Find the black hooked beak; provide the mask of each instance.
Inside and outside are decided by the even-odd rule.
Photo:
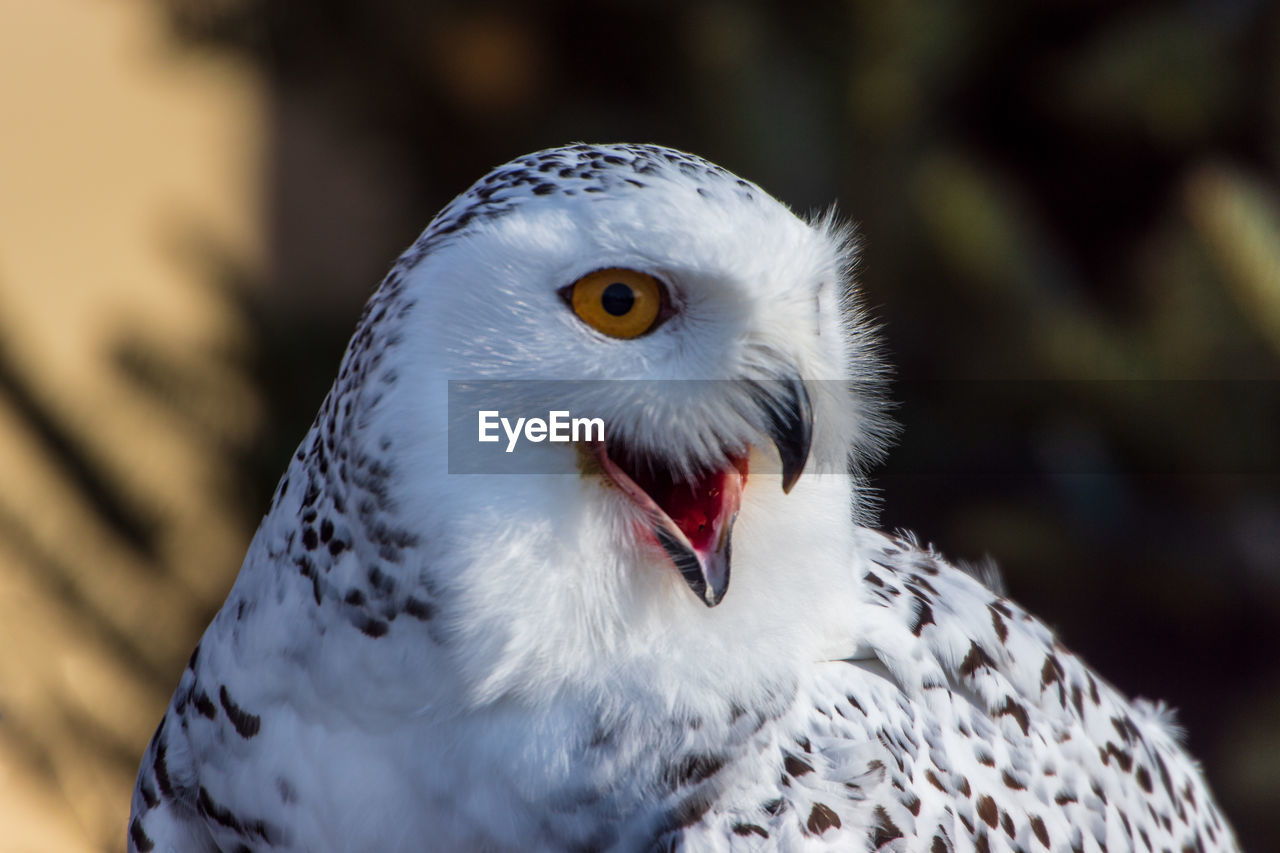
[[[592,442],[589,449],[606,475],[647,513],[650,531],[695,595],[708,607],[715,607],[723,598],[729,586],[731,558],[731,538],[748,473],[746,455],[731,458],[723,469],[704,472],[692,483],[675,483],[670,476],[660,477],[626,462],[627,454],[611,455],[604,441]],[[798,376],[779,379],[748,381],[752,411],[740,413],[752,423],[761,424],[777,448],[782,466],[782,488],[788,494],[800,477],[809,456],[812,439],[813,408],[805,384]]]
[[[788,494],[801,476],[811,450],[813,419],[812,404],[803,380],[794,376],[783,379],[752,382],[753,396],[766,414],[768,434],[777,448],[782,466],[782,490]]]

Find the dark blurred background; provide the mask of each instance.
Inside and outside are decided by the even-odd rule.
[[[44,401],[35,368],[18,356],[0,360],[0,399],[69,489],[87,497],[85,515],[140,566],[134,582],[170,596],[123,620],[110,618],[84,642],[114,644],[113,665],[130,670],[139,723],[84,738],[120,803],[76,816],[88,838],[119,848],[127,788],[122,789],[193,643],[227,587],[273,486],[325,393],[362,303],[393,260],[441,206],[492,167],[524,152],[577,140],[655,142],[692,151],[753,180],[801,213],[836,205],[862,232],[861,282],[867,306],[883,328],[903,433],[875,477],[883,526],[910,528],[954,559],[998,564],[1011,596],[1040,615],[1123,692],[1168,700],[1246,848],[1266,849],[1280,825],[1280,275],[1280,4],[1248,0],[1166,3],[1090,0],[1029,3],[927,0],[824,2],[287,2],[283,0],[150,0],[155,50],[235,67],[235,87],[254,90],[251,107],[217,101],[232,122],[252,110],[248,165],[226,167],[241,180],[251,174],[254,233],[238,242],[178,204],[149,238],[186,260],[225,328],[193,349],[127,325],[103,356],[112,375],[201,437],[193,453],[221,460],[218,477],[194,476],[188,488],[215,494],[226,517],[202,580],[167,585],[158,579],[182,575],[183,554],[164,525],[183,514],[145,489],[117,486],[87,437],[93,418]],[[100,600],[77,592],[80,567],[16,512],[0,513],[0,537],[29,544],[10,552],[74,618],[92,618]],[[22,777],[67,797],[67,768],[34,725],[8,759]],[[183,599],[199,601],[158,631],[153,613]],[[216,400],[233,385],[233,409],[254,414],[229,424]],[[6,286],[0,265],[0,334],[6,334]],[[205,361],[233,379],[209,381]],[[124,271],[99,270],[103,289]]]

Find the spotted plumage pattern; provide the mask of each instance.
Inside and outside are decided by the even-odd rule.
[[[333,386],[279,485],[227,600],[193,653],[140,767],[127,834],[130,851],[590,850],[1235,851],[1234,838],[1163,706],[1123,697],[1014,602],[911,538],[870,529],[860,473],[885,433],[874,386],[882,371],[848,279],[854,244],[828,217],[806,223],[752,184],[694,156],[650,145],[576,145],[525,156],[497,169],[447,206],[393,268],[365,308]],[[619,431],[601,443],[540,447],[546,474],[451,474],[449,380],[510,379],[719,379],[725,386],[691,395],[672,382],[670,408],[638,404],[623,380],[592,396]],[[665,312],[644,335],[624,340],[591,327],[563,295],[583,275],[605,268],[638,269],[662,284]],[[571,408],[583,403],[567,382],[564,399],[531,401]]]
[[[1168,710],[1144,701],[1129,702],[1062,645],[1040,621],[908,537],[861,532],[869,563],[865,576],[880,640],[849,659],[822,664],[779,726],[786,733],[774,747],[781,759],[756,808],[724,813],[715,824],[702,824],[693,838],[730,831],[760,839],[754,849],[805,847],[805,840],[851,823],[868,844],[854,849],[959,850],[1233,850],[1232,832],[1206,791],[1198,770],[1182,751]],[[848,849],[848,837],[837,833],[831,849]]]

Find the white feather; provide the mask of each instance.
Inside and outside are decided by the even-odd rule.
[[[226,604],[207,631],[141,768],[130,830],[131,849],[255,848],[300,850],[543,849],[1067,849],[1078,834],[1090,844],[1234,850],[1232,835],[1159,711],[1129,703],[1059,645],[1043,625],[933,553],[857,526],[867,507],[857,471],[879,450],[887,431],[876,390],[881,374],[874,337],[851,295],[852,238],[828,216],[806,223],[754,186],[691,156],[646,146],[577,146],[531,155],[500,168],[445,209],[373,295],[330,395],[282,481]],[[635,536],[638,508],[625,493],[583,470],[581,447],[545,444],[531,450],[533,474],[452,474],[480,448],[450,446],[450,382],[506,381],[510,409],[587,409],[605,416],[614,437],[688,477],[750,447],[750,473],[732,540],[732,585],[719,607],[704,606],[662,550]],[[645,271],[666,285],[675,315],[650,334],[623,341],[589,329],[557,294],[578,277],[609,266]],[[813,405],[813,446],[803,478],[784,495],[764,408],[746,383],[801,375]]]

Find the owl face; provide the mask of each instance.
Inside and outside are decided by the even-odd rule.
[[[402,261],[396,307],[397,381],[369,409],[370,432],[415,448],[399,458],[418,528],[437,530],[455,544],[459,565],[430,567],[438,586],[453,587],[470,615],[466,625],[544,625],[548,636],[606,647],[613,635],[641,636],[638,625],[665,632],[690,605],[708,612],[763,613],[776,580],[760,565],[796,518],[848,520],[852,502],[849,457],[875,439],[874,399],[857,395],[849,377],[876,373],[868,339],[852,308],[847,277],[852,243],[828,218],[806,223],[757,187],[691,156],[640,145],[559,149],[523,158],[492,173],[447,207]],[[476,415],[449,416],[451,382],[492,390],[487,410],[512,422],[559,413],[603,421],[603,436],[568,442],[522,438],[516,454],[527,466],[510,474],[503,447],[476,444]],[[512,566],[531,553],[555,570],[532,578]],[[496,643],[505,627],[469,644]]]

